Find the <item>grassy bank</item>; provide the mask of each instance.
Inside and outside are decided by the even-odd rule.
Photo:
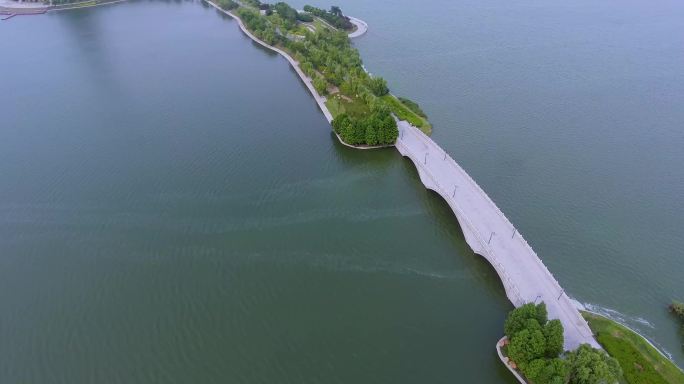
[[[425,134],[430,134],[432,128],[428,120],[415,112],[393,95],[388,94],[380,98],[391,108],[389,109],[401,120],[407,121],[411,124],[421,129]]]
[[[369,107],[361,100],[357,98],[344,98],[339,94],[332,95],[327,98],[326,105],[334,117],[338,116],[342,114],[347,114],[359,118],[367,117],[370,113]]]
[[[586,312],[581,312],[589,324],[598,341],[611,356],[618,360],[623,370],[624,382],[631,384],[684,384],[684,373],[672,362],[664,356],[639,335],[625,327],[607,318]]]

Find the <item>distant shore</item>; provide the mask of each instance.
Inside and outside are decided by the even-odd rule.
[[[34,3],[18,2],[10,0],[0,0],[0,14],[28,15],[41,14],[50,11],[57,11],[79,9],[99,6],[120,3],[128,0],[90,0],[72,3],[56,5],[47,5],[40,3]]]

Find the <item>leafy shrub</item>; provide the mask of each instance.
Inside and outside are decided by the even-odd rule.
[[[343,15],[341,9],[335,6],[332,6],[330,11],[326,11],[309,5],[304,5],[304,11],[319,17],[327,22],[336,28],[346,30],[350,30],[354,27],[349,18]]]
[[[275,3],[274,9],[283,20],[284,20],[286,29],[291,29],[291,27],[295,25],[297,20],[297,11],[286,3],[282,2]]]
[[[679,317],[680,317],[680,319],[684,320],[684,303],[679,302],[677,301],[673,301],[673,302],[670,306],[670,310]]]
[[[321,95],[325,95],[327,92],[327,83],[324,78],[320,76],[316,76],[313,81],[313,85],[316,91]]]
[[[420,116],[424,118],[427,118],[427,116],[417,103],[407,98],[402,97],[398,97],[398,98],[401,102],[403,104],[413,112]]]
[[[389,93],[389,91],[386,80],[381,77],[369,77],[366,84],[373,94],[378,97],[383,96]]]
[[[507,351],[508,355],[517,365],[520,370],[532,383],[543,383],[564,384],[568,376],[569,368],[567,361],[558,358],[563,351],[563,327],[559,320],[548,321],[547,309],[544,303],[537,304],[528,303],[510,312],[504,324],[504,331],[510,342]]]
[[[311,14],[302,12],[298,12],[297,15],[297,20],[303,22],[313,22],[313,17]]]
[[[232,10],[240,6],[239,5],[239,4],[232,0],[217,0],[217,5],[221,8],[225,10]]]
[[[570,366],[570,384],[610,384],[618,382],[618,378],[622,375],[622,371],[618,362],[604,351],[593,348],[587,344],[582,344],[577,350],[573,351],[568,354],[568,359]]]
[[[368,145],[372,146],[393,144],[398,136],[398,130],[395,121],[388,112],[377,111],[366,117],[359,117],[355,118],[345,113],[338,115],[332,122],[333,129],[342,139],[345,143],[353,145]]]
[[[389,94],[382,97],[382,99],[388,106],[398,119],[402,120],[407,121],[412,125],[421,128],[425,131],[429,131],[430,125],[427,121],[420,116],[416,114],[407,107],[392,95]]]
[[[626,380],[631,384],[668,384],[668,381],[664,379],[660,373],[655,369],[652,363],[645,359],[643,355],[631,345],[619,339],[600,332],[597,336],[599,342],[611,356],[619,358],[624,371],[623,373]]]

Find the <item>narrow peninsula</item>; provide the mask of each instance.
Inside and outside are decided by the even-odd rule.
[[[259,43],[283,55],[292,65],[305,83],[333,128],[336,135],[343,144],[361,149],[380,148],[394,145],[399,134],[396,121],[404,121],[429,133],[431,128],[426,115],[414,101],[392,95],[384,78],[370,75],[364,68],[358,50],[351,45],[350,38],[361,36],[368,26],[363,21],[345,16],[339,7],[333,6],[329,11],[306,5],[302,11],[296,10],[286,3],[266,4],[256,0],[204,0],[238,20],[243,31]]]

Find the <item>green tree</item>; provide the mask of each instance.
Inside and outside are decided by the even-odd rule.
[[[547,309],[544,303],[538,304],[528,303],[510,312],[505,322],[504,329],[510,342],[507,351],[508,355],[518,366],[521,371],[531,383],[542,384],[566,384],[570,369],[569,363],[565,360],[558,358],[563,351],[563,327],[559,319],[548,321]]]
[[[544,302],[540,302],[542,303],[536,305],[536,315],[535,317],[537,321],[540,325],[545,325],[548,320],[548,315],[546,305]]]
[[[533,360],[544,357],[546,349],[546,341],[540,326],[537,323],[538,328],[524,329],[516,333],[510,341],[508,348],[508,355],[520,368],[524,373],[528,363],[529,363]],[[531,319],[528,321],[536,323],[536,320]]]
[[[618,362],[603,351],[593,348],[587,344],[582,344],[577,350],[573,351],[568,354],[568,359],[570,367],[570,384],[613,384],[618,382],[618,378],[623,374]]]
[[[342,12],[339,6],[331,6],[330,11],[330,13],[334,15],[339,17],[343,16]]]
[[[312,77],[315,73],[313,66],[310,62],[306,61],[304,61],[300,63],[300,67],[301,69],[307,76]]]
[[[269,26],[265,28],[261,34],[261,37],[263,41],[270,45],[273,45],[277,40],[276,33],[274,28],[270,26]]]
[[[383,140],[379,142],[382,144],[391,144],[395,143],[399,133],[396,122],[390,114],[386,112],[382,121]]]
[[[567,361],[557,358],[552,359],[537,359],[530,362],[526,367],[524,373],[526,378],[535,383],[555,383],[564,384],[567,382],[567,378],[569,371],[569,367]]]
[[[340,134],[342,131],[343,127],[344,127],[349,124],[350,118],[347,114],[343,113],[333,119],[332,123],[333,129],[336,133]]]
[[[368,79],[367,84],[368,87],[375,96],[383,96],[389,93],[389,91],[386,80],[381,77],[373,77]]]
[[[304,22],[313,22],[313,17],[311,14],[302,12],[298,12],[300,13],[297,13],[297,20]]]
[[[679,302],[677,301],[673,301],[673,302],[670,306],[670,310],[675,314],[681,318],[683,321],[684,319],[684,303]]]
[[[504,332],[507,337],[512,338],[514,334],[524,329],[527,319],[537,319],[537,310],[538,306],[532,303],[527,303],[517,308],[510,312],[504,324]]]
[[[324,95],[327,94],[327,83],[324,78],[320,76],[316,76],[313,81],[313,85],[315,89],[320,95]]]
[[[231,10],[236,8],[240,5],[239,4],[232,0],[218,0],[217,3],[219,7],[225,10]]]
[[[365,140],[365,144],[372,146],[373,146],[378,144],[377,135],[377,131],[378,127],[373,125],[374,124],[367,124],[366,131]]]
[[[527,379],[533,382],[538,382],[540,377],[542,376],[543,372],[546,367],[547,363],[547,359],[536,359],[529,362],[525,367],[523,373]]]
[[[383,120],[381,124],[377,129],[376,134],[376,138],[379,144],[384,145],[390,144],[394,142],[393,141],[389,142],[389,138],[385,138],[387,130],[385,126],[385,121]]]
[[[546,357],[551,358],[559,356],[563,351],[564,338],[563,335],[564,330],[562,324],[557,318],[546,323],[543,328],[543,332],[546,340]]]
[[[355,123],[349,118],[342,126],[340,133],[340,137],[347,143],[352,145],[356,145],[355,136]]]
[[[296,24],[297,18],[297,11],[286,3],[284,2],[277,2],[273,8],[283,20],[285,29],[289,30]]]
[[[368,125],[367,120],[355,120],[353,124],[353,144],[357,145],[365,143],[366,135],[366,129]]]

